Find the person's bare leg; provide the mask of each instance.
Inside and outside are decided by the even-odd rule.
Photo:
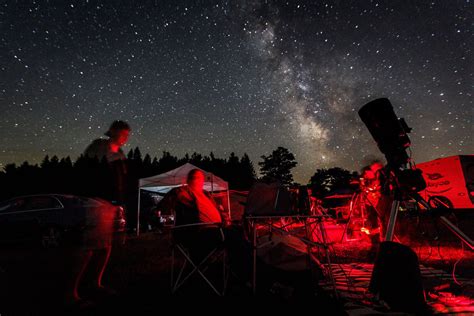
[[[102,288],[104,287],[102,283],[102,278],[106,268],[110,257],[112,247],[110,246],[95,252],[96,258],[96,264],[97,264],[94,270],[94,274],[93,279],[94,285],[98,288]]]
[[[78,289],[85,271],[90,261],[92,254],[91,250],[78,251],[74,256],[77,258],[77,261],[72,264],[73,268],[71,274],[72,274],[67,285],[65,296],[66,303],[72,303],[76,302],[80,300],[80,295],[79,297]]]

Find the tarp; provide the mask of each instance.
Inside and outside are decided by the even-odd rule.
[[[228,188],[228,182],[216,176],[212,173],[208,172],[189,163],[187,163],[177,168],[167,172],[150,177],[140,179],[139,182],[138,198],[137,223],[137,236],[140,231],[140,208],[141,192],[142,190],[159,193],[160,194],[166,194],[174,188],[186,185],[189,172],[194,169],[199,169],[205,174],[205,180],[203,189],[209,192],[212,192],[215,197],[215,192],[220,192],[225,191],[226,198],[227,206],[226,210],[231,218],[230,204]]]
[[[187,176],[190,171],[194,169],[200,169],[205,175],[204,190],[211,192],[228,190],[228,184],[227,182],[211,173],[201,169],[189,163],[187,163],[179,167],[170,171],[147,178],[143,178],[139,180],[139,189],[160,193],[167,193],[172,189],[186,184]]]
[[[285,271],[302,271],[310,268],[308,257],[308,246],[298,238],[288,234],[284,234],[278,231],[272,231],[272,235],[263,235],[259,241],[263,246],[260,246],[257,250],[257,256],[265,262],[265,263]],[[319,261],[314,261],[318,267],[320,265]],[[312,257],[313,261],[316,258]]]

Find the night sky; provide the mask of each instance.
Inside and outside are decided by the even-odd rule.
[[[138,145],[144,153],[160,156],[165,149],[178,157],[194,151],[226,158],[232,151],[239,155],[247,152],[258,170],[257,161],[281,145],[294,153],[299,164],[294,171],[295,180],[306,183],[317,168],[337,166],[357,170],[372,157],[383,157],[357,114],[359,108],[375,98],[389,97],[399,118],[403,117],[413,130],[411,134],[413,156],[417,163],[449,155],[474,153],[473,128],[473,4],[467,1],[187,1],[166,1],[35,1],[2,1],[0,5],[0,167],[12,162],[39,162],[47,154],[76,158],[94,138],[100,138],[114,119],[129,121],[133,131],[125,151]]]

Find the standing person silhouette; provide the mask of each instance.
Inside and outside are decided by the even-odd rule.
[[[66,292],[66,303],[90,305],[90,302],[82,300],[79,295],[78,290],[86,270],[90,270],[93,282],[91,291],[97,295],[107,295],[114,294],[114,291],[103,286],[102,282],[102,278],[110,257],[112,246],[113,225],[112,227],[114,212],[111,210],[102,210],[95,218],[86,220],[86,227],[83,235],[82,248],[78,255],[78,259],[73,271],[73,279]],[[124,205],[126,198],[126,181],[127,171],[126,158],[121,148],[127,143],[131,129],[127,122],[117,120],[112,123],[105,135],[109,137],[108,139],[96,139],[85,150],[84,155],[88,158],[95,158],[101,160],[105,159],[109,165],[112,177],[112,181],[110,184],[111,197],[113,203]]]
[[[117,204],[125,204],[126,194],[126,184],[127,168],[125,155],[121,148],[123,146],[128,142],[131,129],[127,122],[117,120],[112,123],[105,135],[109,137],[108,139],[96,139],[86,148],[84,155],[89,158],[96,158],[99,160],[105,159],[109,164],[112,173],[111,194],[110,199]]]

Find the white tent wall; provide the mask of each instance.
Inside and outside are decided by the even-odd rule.
[[[161,174],[150,177],[139,179],[138,197],[137,218],[137,236],[140,232],[140,223],[141,191],[143,190],[162,193],[166,193],[170,191],[174,188],[186,185],[188,173],[194,169],[199,169],[204,173],[205,177],[204,189],[212,194],[219,192],[225,192],[227,196],[227,209],[230,219],[231,217],[230,201],[228,183],[222,179],[209,172],[208,172],[189,163],[187,163],[177,168]]]

